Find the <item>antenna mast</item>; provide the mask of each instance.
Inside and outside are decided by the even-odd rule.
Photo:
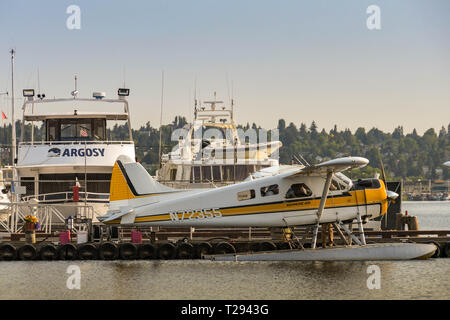
[[[12,127],[12,163],[14,167],[15,165],[16,153],[16,134],[15,121],[15,117],[14,113],[15,109],[14,100],[15,102],[14,87],[14,62],[15,50],[11,48],[10,54],[11,52],[11,78],[12,86],[11,84],[12,98],[11,100],[12,104],[12,111],[11,115]]]
[[[160,130],[159,145],[159,168],[161,168],[162,164],[161,165],[162,149],[162,121],[163,107],[163,103],[164,85],[164,70],[162,70],[162,80],[161,95],[161,99],[160,118],[160,127],[159,132]]]

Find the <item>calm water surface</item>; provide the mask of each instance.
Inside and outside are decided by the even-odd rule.
[[[0,262],[0,299],[450,299],[450,259],[439,258],[424,261],[368,262],[222,262],[200,261],[85,261],[68,262],[64,261],[48,262]],[[409,214],[418,216],[421,229],[450,229],[450,202],[413,203],[408,201],[403,207]],[[374,264],[380,267],[381,273],[381,289],[367,289],[367,267]],[[66,282],[70,275],[66,273],[67,267],[73,264],[78,265],[81,271],[81,289],[67,289]]]

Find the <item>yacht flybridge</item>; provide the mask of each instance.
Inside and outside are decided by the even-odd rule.
[[[193,124],[186,126],[179,136],[178,144],[172,152],[162,155],[160,168],[157,172],[158,181],[169,186],[179,188],[199,188],[228,185],[245,180],[253,173],[267,167],[279,165],[276,152],[283,144],[279,141],[273,141],[275,135],[271,135],[272,141],[267,142],[267,136],[257,137],[259,132],[255,130],[243,133],[250,141],[241,142],[233,116],[234,100],[229,108],[222,105],[224,101],[217,101],[215,92],[213,100],[200,103],[195,99],[194,118]]]
[[[116,159],[120,155],[127,155],[133,159],[135,158],[135,149],[131,130],[129,108],[126,98],[129,94],[129,89],[118,89],[118,99],[105,99],[105,94],[101,92],[95,92],[92,98],[78,98],[76,90],[72,92],[72,98],[62,99],[45,99],[43,95],[34,96],[34,90],[24,90],[25,101],[23,105],[23,120],[16,167],[18,178],[22,186],[26,188],[21,200],[28,201],[35,198],[39,203],[52,204],[58,204],[72,202],[78,202],[94,206],[95,215],[103,214],[107,209],[107,205],[109,201],[109,189],[112,169]],[[128,137],[119,141],[108,138],[107,124],[114,122],[126,122],[128,126]],[[33,134],[33,130],[27,132],[25,125],[31,122],[32,129],[36,122],[44,122],[45,134],[41,141],[36,141]],[[60,111],[63,105],[70,104],[70,112],[45,113],[44,109],[50,107],[51,111]],[[118,109],[119,111],[99,112],[100,108],[106,106],[109,110]],[[74,186],[79,186],[79,194],[74,196]],[[81,105],[88,106],[88,111],[79,111]]]

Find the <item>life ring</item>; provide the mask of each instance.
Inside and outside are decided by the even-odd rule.
[[[17,251],[15,247],[12,244],[6,243],[2,244],[0,244],[0,260],[7,261],[15,260],[17,256]]]
[[[196,257],[200,259],[205,255],[212,254],[213,250],[211,243],[207,242],[201,242],[203,243],[199,243],[196,247]]]
[[[39,251],[39,255],[40,259],[45,260],[55,260],[58,258],[58,254],[57,249],[53,244],[46,244],[42,246],[41,246]]]
[[[177,245],[177,257],[180,259],[190,259],[194,258],[195,253],[194,246],[190,243],[186,242],[182,242]]]
[[[59,247],[58,250],[59,259],[64,260],[73,260],[77,259],[78,255],[77,254],[77,249],[75,245],[68,243],[69,244],[64,244]]]
[[[236,251],[235,247],[231,244],[227,242],[222,242],[218,244],[217,244],[214,249],[214,253],[219,254],[227,254],[236,253]]]
[[[166,260],[169,259],[174,259],[176,255],[176,248],[174,244],[170,242],[168,242],[161,244],[158,248],[158,255],[157,253],[158,258]]]
[[[117,245],[111,242],[105,242],[100,245],[98,250],[99,252],[99,258],[102,260],[113,260],[117,259],[118,255],[118,250]]]
[[[145,244],[140,244],[138,248],[138,255],[139,259],[155,259],[156,255],[156,251],[155,246],[149,243],[143,243]]]
[[[37,255],[37,251],[35,247],[33,245],[29,244],[25,244],[19,248],[17,254],[19,259],[22,260],[33,260],[35,259]]]
[[[137,253],[137,248],[135,244],[131,243],[122,243],[119,248],[119,254],[121,259],[127,260],[136,259]]]
[[[89,243],[85,243],[78,246],[77,253],[78,251],[78,257],[82,260],[94,260],[98,258],[98,251],[95,245]]]

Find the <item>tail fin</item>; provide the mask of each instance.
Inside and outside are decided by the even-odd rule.
[[[175,191],[175,190],[162,185],[153,179],[142,165],[133,161],[132,159],[123,155],[118,157],[113,168],[110,187],[110,202],[116,201],[127,200],[164,193]]]

